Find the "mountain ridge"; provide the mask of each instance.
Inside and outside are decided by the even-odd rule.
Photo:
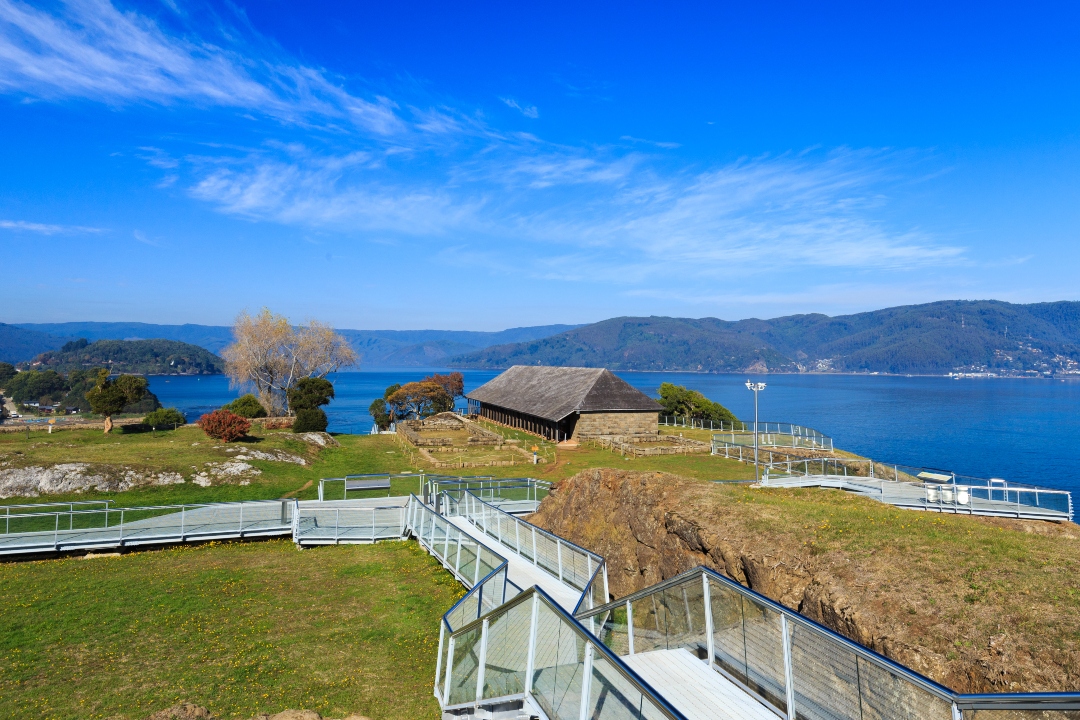
[[[612,318],[536,341],[495,346],[449,359],[452,367],[496,369],[517,364],[583,365],[628,371],[758,372],[839,372],[942,375],[951,373],[1013,376],[1080,375],[1080,302],[1067,301],[1024,305],[995,301],[952,301],[895,307],[836,317],[819,314],[801,314],[765,320],[753,318],[731,322],[715,318],[628,317]]]

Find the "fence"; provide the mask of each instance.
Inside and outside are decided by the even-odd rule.
[[[681,416],[659,415],[658,422],[661,426],[680,427],[724,432],[745,433],[754,433],[754,424],[741,421],[732,422],[703,420]],[[769,434],[793,436],[821,443],[828,441],[831,447],[831,438],[812,428],[791,423],[767,421],[758,421],[757,426],[758,435]]]
[[[833,443],[832,438],[819,435],[807,436],[791,433],[768,432],[761,429],[758,434],[758,447],[783,447],[813,449],[827,451],[833,451]],[[744,445],[754,447],[754,436],[752,430],[748,433],[730,432],[713,436],[715,440],[721,440],[734,445]]]
[[[526,698],[537,705],[550,720],[579,720],[590,717],[599,720],[686,720],[681,714],[539,588],[531,588],[503,606],[440,640],[435,693],[446,712]]]
[[[480,530],[555,577],[561,582],[583,592],[576,613],[584,603],[590,604],[601,590],[597,583],[602,582],[602,598],[608,598],[606,565],[603,558],[551,533],[485,502],[471,492],[466,490],[457,505],[457,511],[471,522]]]
[[[656,650],[687,650],[784,717],[829,720],[956,720],[978,710],[974,717],[1019,720],[1048,719],[1045,710],[1080,711],[1080,693],[988,695],[960,695],[833,632],[711,570],[700,567],[579,616],[579,620],[595,619],[601,627],[600,638],[616,655],[624,656]],[[993,711],[1011,711],[1000,715],[982,714]]]
[[[388,473],[376,473],[374,474],[353,474],[340,477],[323,478],[319,480],[318,491],[318,499],[322,501],[326,500],[326,489],[327,484],[335,486],[340,483],[342,488],[342,494],[340,499],[348,499],[348,480],[385,480],[391,483],[391,492],[398,491],[404,496],[405,492],[419,492],[423,484],[425,475],[421,474],[404,473],[396,475]],[[354,492],[363,492],[366,490],[354,490]]]
[[[486,502],[499,501],[504,504],[514,501],[529,502],[533,503],[531,510],[548,494],[551,486],[550,482],[533,478],[504,478],[498,479],[488,476],[462,477],[438,475],[426,475],[420,496],[430,503],[435,502],[435,498],[445,491],[456,499],[460,499],[467,490]]]

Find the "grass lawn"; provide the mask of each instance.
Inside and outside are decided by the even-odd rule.
[[[0,599],[4,614],[0,629],[0,718],[141,718],[182,700],[206,706],[218,717],[244,719],[289,708],[308,708],[336,718],[356,711],[378,720],[440,717],[432,692],[438,636],[438,619],[464,591],[461,586],[415,543],[387,542],[374,545],[345,545],[298,551],[288,540],[204,545],[108,557],[0,564]]]
[[[349,474],[420,472],[474,476],[516,477],[531,476],[556,482],[589,467],[614,467],[638,470],[658,470],[706,480],[753,479],[753,465],[702,455],[687,455],[627,458],[586,442],[576,450],[556,452],[553,445],[511,429],[496,428],[508,436],[522,440],[522,447],[538,446],[549,461],[536,466],[514,453],[522,462],[513,466],[454,469],[433,469],[411,447],[390,435],[336,435],[340,447],[316,448],[287,432],[255,430],[252,439],[226,446],[209,439],[196,427],[156,433],[115,433],[108,435],[92,430],[61,430],[50,435],[40,430],[32,432],[29,440],[21,433],[0,434],[0,469],[73,463],[156,472],[178,472],[188,480],[184,484],[142,487],[124,492],[85,491],[24,499],[31,502],[111,498],[117,506],[213,502],[289,497],[316,499],[318,479]],[[307,466],[284,462],[254,459],[246,461],[263,472],[248,484],[223,483],[201,488],[190,479],[209,462],[223,462],[240,453],[226,451],[235,448],[265,452],[279,451],[307,459]],[[395,479],[391,494],[398,495],[419,491],[419,480]],[[335,499],[338,487],[328,491],[327,499]],[[2,504],[20,503],[20,498],[8,498]],[[364,492],[348,494],[350,498],[366,497]],[[386,492],[368,491],[367,496],[376,497]],[[448,453],[434,453],[435,457],[452,456]]]

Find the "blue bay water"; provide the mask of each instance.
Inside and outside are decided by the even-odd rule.
[[[850,375],[771,375],[752,378],[768,384],[760,397],[761,419],[807,425],[833,437],[837,447],[885,462],[940,468],[978,477],[997,477],[1080,492],[1080,485],[1071,466],[1072,455],[1080,448],[1080,383],[1051,380],[1005,379],[963,379]],[[388,385],[422,379],[432,369],[371,369],[332,375],[337,397],[327,410],[332,432],[367,433],[373,424],[366,408]],[[680,373],[618,373],[627,381],[652,396],[663,381],[686,385],[727,406],[741,419],[753,420],[753,397],[743,385],[748,376]],[[238,396],[224,376],[180,377],[150,377],[150,386],[165,406],[177,406],[192,421]],[[466,392],[496,376],[498,371],[464,371]]]

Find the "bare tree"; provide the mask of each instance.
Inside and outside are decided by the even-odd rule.
[[[322,377],[343,367],[354,365],[358,362],[358,357],[345,338],[335,332],[329,325],[313,320],[306,325],[293,327],[285,317],[274,314],[265,308],[254,318],[245,311],[236,318],[233,330],[235,341],[222,352],[228,376],[235,384],[252,384],[260,402],[271,416],[280,416],[289,413],[287,393],[301,378]]]

